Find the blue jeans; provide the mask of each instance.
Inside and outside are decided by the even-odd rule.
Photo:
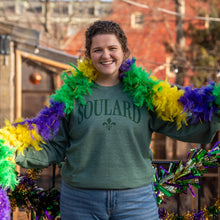
[[[61,193],[60,207],[61,215],[61,220],[158,220],[158,209],[155,195],[152,184],[137,188],[133,189],[119,190],[104,190],[88,189],[74,188],[62,182]]]

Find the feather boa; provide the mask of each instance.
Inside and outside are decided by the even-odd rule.
[[[220,105],[220,87],[211,82],[207,85],[201,88],[186,87],[180,90],[175,86],[170,85],[167,81],[158,80],[143,69],[135,65],[135,58],[128,60],[121,65],[120,70],[120,78],[123,82],[124,92],[128,92],[133,98],[135,104],[140,107],[145,106],[148,110],[156,112],[159,118],[165,121],[176,122],[177,129],[181,128],[183,124],[195,123],[199,121],[204,122],[211,121],[213,114],[219,111],[218,108]],[[0,138],[16,148],[18,153],[23,152],[24,149],[31,146],[40,151],[39,142],[47,141],[55,137],[59,127],[59,123],[62,118],[69,115],[73,109],[76,100],[85,106],[84,96],[92,94],[92,88],[95,86],[93,82],[97,77],[98,73],[94,68],[90,60],[85,59],[82,61],[78,61],[78,67],[73,66],[62,74],[64,85],[51,96],[49,107],[43,108],[34,119],[22,119],[12,124],[6,121],[6,126],[0,130]]]
[[[212,82],[201,88],[186,87],[180,90],[175,86],[170,85],[167,81],[158,80],[143,69],[135,65],[135,57],[131,60],[127,60],[120,66],[120,78],[123,82],[123,88],[124,92],[128,92],[133,99],[135,104],[139,107],[145,106],[150,111],[156,112],[158,117],[165,121],[176,122],[177,129],[181,129],[183,124],[195,123],[199,121],[204,122],[211,121],[214,113],[219,112],[220,100],[220,86]],[[0,142],[5,144],[19,153],[23,153],[25,148],[32,147],[36,150],[41,150],[38,143],[47,141],[55,138],[59,128],[60,120],[70,114],[74,106],[76,100],[85,106],[84,96],[92,94],[92,88],[96,85],[92,82],[95,81],[98,75],[90,60],[86,59],[82,61],[78,61],[78,67],[71,64],[71,68],[62,74],[64,85],[51,96],[49,106],[42,109],[35,118],[29,119],[21,119],[13,123],[5,122],[5,127],[0,129]]]
[[[0,190],[0,219],[3,220],[10,220],[11,218],[10,213],[11,215],[11,210],[9,198],[8,199],[7,192],[5,190],[1,189]]]

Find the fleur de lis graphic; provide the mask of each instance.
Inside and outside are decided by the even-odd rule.
[[[115,126],[116,124],[114,121],[113,123],[110,117],[109,119],[108,117],[107,122],[103,122],[103,126],[106,126],[107,129],[110,130],[114,124]]]

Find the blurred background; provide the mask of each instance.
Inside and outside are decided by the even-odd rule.
[[[218,84],[220,77],[220,4],[219,0],[118,0],[0,0],[0,126],[4,126],[5,119],[12,121],[21,117],[26,118],[34,117],[48,102],[48,96],[62,85],[60,76],[62,71],[69,68],[68,63],[76,64],[84,55],[84,33],[87,27],[96,20],[112,20],[120,24],[128,38],[128,44],[131,51],[131,56],[136,58],[136,63],[157,78],[167,81],[180,87],[190,85],[201,87],[213,79]],[[171,199],[165,204],[166,209],[172,212],[177,212],[177,208],[182,213],[202,207],[204,207],[219,198],[220,190],[220,178],[219,167],[211,170],[202,178],[201,191],[194,190],[197,198],[193,198],[190,192]],[[156,161],[173,161],[186,160],[189,149],[199,147],[208,150],[219,140],[219,133],[209,145],[199,145],[179,142],[160,134],[154,133],[151,147]],[[52,187],[59,189],[61,176],[59,165],[55,165],[43,170],[38,181],[39,185],[46,189]],[[23,209],[16,209],[13,213],[13,220],[29,219]],[[23,173],[24,169],[17,167],[18,172]],[[179,209],[176,205],[178,199]]]

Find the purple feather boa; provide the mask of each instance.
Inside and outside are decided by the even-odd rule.
[[[0,189],[0,219],[3,220],[10,220],[10,215],[11,211],[9,197],[8,199],[7,192],[2,189]]]
[[[124,73],[125,72],[130,71],[131,70],[131,66],[134,62],[135,63],[136,60],[133,56],[132,59],[129,59],[123,62],[120,67],[119,72],[119,78],[121,79],[125,76]]]
[[[192,86],[182,88],[185,90],[184,95],[180,97],[179,101],[183,106],[183,111],[189,113],[189,117],[192,121],[191,124],[195,123],[199,121],[203,121],[208,122],[206,121],[211,121],[212,119],[213,114],[218,111],[217,107],[214,103],[215,98],[212,94],[212,90],[213,90],[215,83],[211,81],[208,85],[200,88],[192,88]]]
[[[38,114],[35,118],[31,119],[25,119],[24,121],[17,123],[13,124],[16,126],[18,124],[27,124],[30,130],[34,128],[34,125],[36,125],[38,133],[46,142],[54,137],[55,137],[59,129],[60,123],[60,119],[61,119],[65,116],[64,112],[65,104],[63,103],[55,102],[52,100],[50,100],[50,105],[49,107],[45,106]]]

